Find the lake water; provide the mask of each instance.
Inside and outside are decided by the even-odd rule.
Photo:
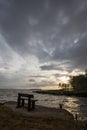
[[[37,104],[38,105],[44,106],[48,107],[59,108],[59,104],[61,103],[63,104],[63,108],[64,108],[73,114],[73,115],[78,114],[78,118],[82,120],[87,119],[87,98],[85,97],[77,97],[61,96],[56,96],[48,94],[39,94],[35,93],[31,90],[20,90],[4,89],[0,89],[0,102],[2,103],[8,101],[17,101],[18,92],[25,93],[33,93],[35,98],[38,99]]]

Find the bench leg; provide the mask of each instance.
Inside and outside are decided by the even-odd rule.
[[[20,95],[18,94],[17,104],[16,108],[19,108],[20,106],[20,102],[21,104],[20,99]]]
[[[32,109],[35,109],[35,101],[32,101]]]
[[[24,106],[24,103],[25,99],[22,99],[21,101],[21,105]]]
[[[32,100],[28,99],[28,111],[32,110],[31,109],[31,101]]]
[[[16,108],[23,107],[25,103],[24,104],[25,99],[20,99],[17,101],[17,105]]]

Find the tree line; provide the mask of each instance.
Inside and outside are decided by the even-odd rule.
[[[70,85],[72,89],[75,90],[87,90],[87,70],[85,70],[85,74],[81,74],[76,76],[70,76],[69,84],[61,83],[59,83],[59,85],[61,88],[66,90],[70,88]]]
[[[71,76],[70,79],[70,83],[74,90],[82,90],[80,89],[84,90],[82,89],[87,90],[87,70],[85,70],[85,74],[82,75],[82,74],[75,76]]]

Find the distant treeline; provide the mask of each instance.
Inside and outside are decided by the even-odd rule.
[[[74,90],[87,90],[87,70],[85,70],[85,74],[76,76],[71,76],[70,79],[70,83]]]

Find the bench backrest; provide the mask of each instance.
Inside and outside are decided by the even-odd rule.
[[[28,94],[22,93],[18,93],[18,97],[26,97],[33,98],[35,96],[32,94]]]

